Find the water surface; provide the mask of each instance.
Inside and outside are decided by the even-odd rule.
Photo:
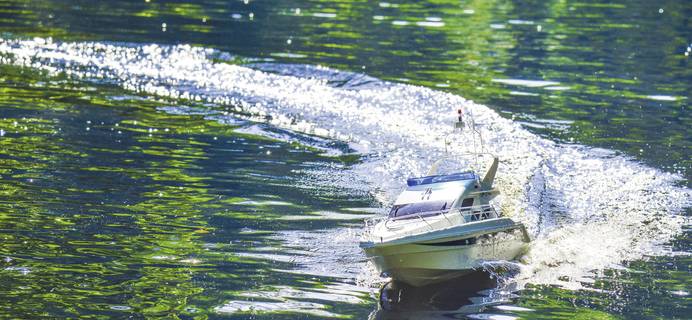
[[[689,170],[689,17],[692,9],[688,3],[437,2],[433,3],[288,1],[176,2],[121,1],[115,4],[87,1],[0,2],[0,106],[0,220],[0,281],[3,287],[0,312],[7,317],[337,318],[559,318],[685,318],[690,311]],[[381,281],[367,265],[356,244],[366,218],[383,212],[408,175],[420,174],[444,151],[443,138],[459,105],[477,120],[491,151],[501,154],[502,211],[526,223],[534,239],[530,252],[517,263],[491,262],[487,271],[442,287],[403,290],[401,301],[383,310],[377,303]]]

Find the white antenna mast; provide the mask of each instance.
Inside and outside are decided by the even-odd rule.
[[[461,132],[463,131],[464,125],[462,113],[462,109],[460,107],[457,111],[458,115],[458,120],[454,124],[454,128],[459,130]],[[448,153],[447,147],[450,143],[448,141],[448,137],[456,132],[454,131],[445,136],[444,140],[445,146],[445,153]]]
[[[473,145],[473,151],[475,163],[476,168],[479,168],[479,162],[478,157],[479,153],[485,152],[485,148],[484,143],[481,132],[477,128],[474,117],[471,115],[469,115],[470,120],[471,134],[471,138]],[[462,133],[465,126],[462,108],[457,109],[457,120],[454,124],[454,129],[457,129]],[[448,140],[449,136],[457,132],[455,130],[454,131],[446,135],[444,140],[445,146],[445,153],[448,153],[448,146],[450,143]],[[480,150],[478,150],[478,143],[480,144]],[[478,142],[476,140],[478,138]]]

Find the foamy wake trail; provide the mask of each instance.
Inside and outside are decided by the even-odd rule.
[[[350,75],[361,80],[363,76],[316,67],[323,72],[294,71],[294,75],[281,75],[281,65],[274,65],[270,73],[246,67],[218,62],[225,54],[209,49],[188,46],[130,45],[99,43],[58,43],[45,39],[22,40],[0,39],[0,63],[32,67],[54,74],[63,73],[78,79],[106,81],[137,92],[180,99],[188,99],[231,108],[235,115],[244,114],[280,127],[348,142],[352,148],[369,157],[352,171],[368,181],[372,190],[379,190],[384,203],[390,201],[405,177],[424,173],[432,162],[445,152],[442,140],[451,130],[454,109],[461,107],[474,118],[484,136],[486,147],[502,159],[497,179],[503,194],[502,211],[526,223],[534,239],[530,251],[523,259],[519,282],[562,285],[576,287],[595,270],[616,266],[626,260],[667,253],[662,245],[678,234],[689,221],[682,214],[692,198],[691,190],[675,185],[682,177],[650,168],[610,151],[582,146],[560,144],[538,137],[488,108],[454,95],[414,86],[367,80],[345,85]],[[330,82],[330,76],[338,76],[340,85]]]

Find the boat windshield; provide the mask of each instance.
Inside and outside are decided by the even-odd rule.
[[[475,173],[471,172],[464,172],[460,173],[456,173],[444,175],[437,175],[422,177],[411,178],[407,179],[407,186],[413,186],[444,182],[464,180],[471,180],[476,178]]]
[[[402,204],[393,206],[389,214],[389,218],[413,218],[417,216],[423,216],[439,214],[440,212],[447,211],[451,206],[454,200],[450,200],[446,201],[429,201],[412,203],[406,204]]]

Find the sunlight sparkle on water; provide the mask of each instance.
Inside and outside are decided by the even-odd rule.
[[[674,96],[660,95],[649,95],[645,97],[652,100],[665,101],[677,101],[678,99],[678,98]]]
[[[323,18],[336,18],[337,16],[337,14],[333,13],[317,12],[312,14],[314,15],[312,16]]]
[[[341,88],[330,85],[327,74],[321,69],[299,77],[269,73],[241,66],[212,62],[218,51],[190,46],[122,45],[93,42],[77,43],[55,43],[50,40],[3,40],[0,44],[3,62],[32,67],[52,73],[69,72],[71,77],[88,79],[101,78],[131,91],[172,98],[196,97],[205,103],[221,105],[249,114],[249,118],[263,121],[270,114],[275,127],[333,139],[342,139],[358,152],[371,156],[345,173],[358,179],[341,179],[344,188],[357,182],[379,191],[375,196],[384,204],[390,203],[406,177],[424,173],[433,160],[445,153],[441,137],[450,132],[454,109],[463,106],[467,116],[473,115],[490,151],[498,154],[502,160],[497,178],[498,187],[503,191],[502,211],[526,224],[534,240],[530,251],[523,259],[522,272],[516,279],[523,283],[554,284],[577,289],[581,284],[575,280],[598,270],[647,255],[667,254],[660,246],[680,233],[686,219],[679,214],[690,204],[692,192],[675,185],[682,177],[650,168],[607,150],[550,141],[530,133],[518,124],[502,117],[487,107],[466,100],[458,96],[420,87],[376,81]],[[543,87],[560,85],[555,81],[511,79],[494,79],[499,83],[528,87]],[[319,271],[315,266],[329,266],[310,256],[303,263],[306,270]],[[355,253],[359,252],[354,239],[346,237],[345,247]],[[363,273],[364,266],[350,264],[361,271],[348,271],[350,275]],[[556,209],[564,217],[557,220]],[[335,235],[326,233],[329,240]],[[457,152],[464,152],[464,145]]]

